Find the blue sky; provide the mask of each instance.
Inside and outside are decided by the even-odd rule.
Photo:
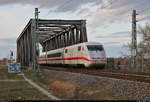
[[[121,47],[124,45],[131,42],[131,32],[132,28],[131,19],[132,9],[136,9],[138,14],[137,17],[138,22],[137,25],[143,25],[147,22],[150,22],[150,0],[0,0],[0,58],[7,57],[9,56],[10,49],[16,52],[16,40],[19,35],[22,31],[26,24],[28,23],[29,19],[34,17],[34,7],[38,7],[40,11],[40,18],[45,19],[86,19],[87,21],[87,28],[88,40],[91,41],[95,41],[103,43],[106,51],[106,55],[109,57],[119,57],[122,55],[121,52],[125,53],[129,53],[126,48]],[[140,40],[140,36],[138,36],[138,43]]]

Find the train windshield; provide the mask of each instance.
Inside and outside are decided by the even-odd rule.
[[[104,50],[102,45],[87,45],[88,50],[91,51],[103,51]]]

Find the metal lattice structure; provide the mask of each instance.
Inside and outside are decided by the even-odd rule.
[[[38,61],[37,57],[39,52],[36,46],[38,42],[39,43],[41,44],[43,48],[43,52],[52,50],[68,46],[75,44],[81,43],[83,42],[87,42],[86,23],[86,21],[84,20],[55,20],[37,19],[30,19],[30,20],[20,35],[17,40],[17,62],[21,63],[21,66],[25,66],[34,68],[36,67],[36,63],[38,63]]]
[[[133,10],[132,19],[132,36],[131,49],[131,68],[133,69],[137,69],[137,65],[136,67],[137,61],[137,36],[136,32],[137,34],[136,29],[136,21],[137,23],[136,18],[136,10]]]

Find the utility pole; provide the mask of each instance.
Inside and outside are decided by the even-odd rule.
[[[131,67],[132,69],[136,69],[137,71],[137,37],[136,24],[137,20],[136,22],[136,17],[137,13],[136,15],[136,10],[133,10],[132,17],[132,36],[131,49]]]
[[[35,63],[34,62],[35,66],[35,71],[38,72],[40,71],[38,61],[39,63],[39,52],[40,54],[39,49],[39,37],[37,33],[36,32],[37,30],[38,32],[38,25],[39,15],[40,11],[39,13],[38,8],[35,8]]]
[[[142,49],[141,61],[142,59],[141,63],[142,67],[141,65],[142,69],[142,72],[144,72],[144,49]]]

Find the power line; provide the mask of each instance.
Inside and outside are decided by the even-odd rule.
[[[107,0],[107,2],[111,3],[107,5],[102,7],[97,8],[97,9],[101,9],[101,10],[106,8],[112,5],[113,4],[112,0],[109,1]],[[91,11],[91,13],[84,16],[85,17],[89,16],[89,15],[94,13],[95,12],[92,13]]]
[[[148,8],[149,10],[150,8],[150,7],[143,9],[137,12],[141,13],[139,14],[146,12]],[[146,17],[142,18],[143,19]]]
[[[147,8],[146,8],[140,11],[140,13],[142,13],[146,11],[148,8],[150,11],[150,7],[149,7]]]
[[[143,5],[148,3],[150,1],[145,1],[147,2],[143,2],[139,4],[134,6],[135,8],[139,5]],[[106,8],[115,3],[113,2],[112,1],[112,0],[111,1],[111,2],[112,3],[103,8],[102,9]],[[144,13],[146,9],[150,9],[150,7],[142,10],[141,9],[142,13],[144,10]],[[111,20],[117,19],[117,17],[113,18]],[[131,9],[130,9],[125,12],[127,12],[131,11]],[[129,16],[131,16],[130,14]]]
[[[142,5],[144,5],[150,2],[148,1],[144,2],[139,4]],[[140,11],[137,12],[140,12],[144,10],[144,9]]]
[[[109,0],[111,1],[107,0],[108,3],[109,1],[109,4],[101,8],[102,9],[106,8],[113,4],[115,2],[111,2],[114,0]],[[64,7],[70,3],[71,3],[71,0],[68,0],[62,4],[61,7],[62,9]],[[41,17],[42,18],[46,17],[50,14],[51,10],[49,10],[49,12]]]
[[[112,0],[109,2],[110,4],[100,9],[104,9],[110,6],[115,3],[119,3],[115,1],[114,3],[113,0]],[[115,18],[111,18],[110,20],[112,20],[117,19],[117,15]],[[130,10],[126,11],[127,12]]]
[[[112,5],[116,4],[114,3],[118,3],[118,2],[111,0],[107,0],[107,1],[109,4],[105,6],[99,8],[102,9],[100,10],[110,7]],[[72,2],[70,1],[72,0],[68,0],[66,1],[61,5],[62,7],[61,8],[65,7],[67,5]],[[146,2],[139,3],[139,4],[134,6],[135,8],[139,5],[143,5],[148,3],[148,1],[144,1]],[[51,10],[45,15],[41,17],[44,18],[42,17],[46,17],[50,14]],[[141,10],[140,13],[145,12],[145,10],[150,9],[148,8]],[[117,16],[110,19],[111,20],[117,19],[117,18]],[[131,11],[131,9],[130,9],[125,12],[127,12]]]
[[[69,4],[70,2],[71,4],[71,0],[68,0],[62,4],[61,7],[62,8]],[[109,1],[109,0],[108,1],[110,4],[101,8],[102,9],[106,8],[113,4],[112,0]],[[46,15],[42,16],[42,18],[47,17],[50,13],[51,9]]]
[[[71,4],[71,0],[68,0],[64,2],[61,6],[61,8],[65,7],[66,4],[67,6],[70,2]],[[42,18],[46,17],[50,14],[51,10],[49,10],[49,11],[46,15],[42,16]],[[56,2],[59,3],[61,1]]]
[[[113,4],[112,0],[110,0],[110,2],[109,1],[109,0],[106,1],[108,2],[111,3],[101,8],[102,9],[106,8]]]

